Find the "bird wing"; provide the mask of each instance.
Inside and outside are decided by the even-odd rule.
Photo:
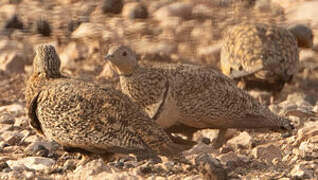
[[[127,80],[130,81],[122,87],[132,99],[144,109],[151,118],[155,118],[156,114],[160,113],[160,109],[164,103],[166,96],[167,98],[168,84],[168,79],[163,75],[155,69],[141,69],[131,80]]]

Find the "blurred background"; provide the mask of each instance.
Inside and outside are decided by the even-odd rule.
[[[22,81],[32,69],[32,62],[34,54],[33,47],[41,43],[50,43],[56,46],[62,62],[62,71],[72,76],[86,79],[99,81],[107,85],[116,85],[118,79],[109,66],[102,58],[107,51],[110,44],[117,43],[128,45],[138,53],[139,59],[163,62],[181,62],[202,64],[218,68],[220,51],[223,33],[233,25],[246,21],[271,23],[286,26],[301,22],[313,28],[314,34],[317,30],[318,22],[317,1],[297,0],[181,0],[174,1],[170,0],[141,1],[133,0],[58,0],[54,1],[48,0],[1,0],[0,6],[0,105],[9,104],[14,101],[23,101],[22,91],[23,85]],[[314,89],[307,84],[314,85],[317,72],[317,38],[313,50],[305,50],[301,52],[301,59],[303,66],[298,78],[307,79],[297,86],[310,92]]]
[[[232,179],[318,179],[318,123],[317,119],[318,111],[318,4],[318,0],[139,0],[0,0],[0,179],[43,179],[59,179],[84,179],[115,178],[115,174],[126,173],[127,177],[138,177],[142,180],[147,176],[153,179],[157,175],[172,179],[200,179],[199,172],[210,174],[224,172],[223,168],[214,168],[215,158],[219,159]],[[196,133],[193,140],[200,142],[190,153],[207,153],[192,159],[193,165],[181,165],[168,161],[155,165],[150,162],[141,165],[130,160],[126,162],[119,161],[106,163],[100,160],[94,160],[84,166],[79,166],[80,157],[64,151],[61,147],[38,136],[29,126],[23,91],[25,86],[24,81],[32,71],[32,63],[34,55],[34,47],[42,43],[49,43],[55,46],[62,62],[61,71],[69,76],[94,81],[105,87],[118,87],[118,77],[103,58],[111,44],[122,44],[130,46],[137,53],[139,60],[146,62],[185,63],[201,64],[219,69],[220,51],[224,32],[232,26],[243,22],[268,23],[286,27],[298,23],[305,24],[312,28],[315,37],[313,49],[301,49],[300,54],[301,68],[291,84],[286,85],[281,94],[282,103],[272,104],[268,107],[278,114],[289,112],[288,116],[296,127],[291,137],[285,137],[279,132],[252,130],[241,131],[232,129],[229,134],[227,144],[218,150],[209,145],[217,136],[217,130],[205,129]],[[31,158],[45,158],[41,164],[29,162]],[[21,164],[35,165],[23,171]],[[123,175],[116,179],[127,179]],[[40,167],[45,170],[36,171]],[[257,93],[252,96],[262,95]]]

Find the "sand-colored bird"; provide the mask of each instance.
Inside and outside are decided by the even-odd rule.
[[[217,70],[211,68],[197,65],[175,64],[168,64],[160,66],[153,66],[145,67],[138,64],[135,52],[126,46],[112,46],[105,57],[105,59],[111,62],[113,69],[119,74],[122,92],[128,95],[133,101],[137,103],[162,127],[168,129],[180,125],[197,129],[208,128],[222,129],[231,128],[277,128],[279,127],[290,128],[289,121],[272,113],[269,109],[261,104],[244,91],[236,87],[235,82]],[[180,131],[186,131],[184,126]]]
[[[178,145],[172,142],[167,134],[135,104],[125,95],[119,91],[110,88],[106,89],[102,89],[92,83],[65,77],[59,72],[60,64],[60,60],[53,46],[49,45],[40,45],[35,50],[36,54],[33,64],[33,73],[27,82],[26,96],[28,112],[31,126],[47,138],[56,142],[69,149],[79,149],[99,154],[116,153],[134,153],[141,159],[150,157],[154,157],[158,154],[170,156],[175,155],[183,150],[184,146]]]
[[[255,89],[268,91],[273,93],[272,101],[277,98],[285,83],[290,82],[294,74],[298,73],[299,65],[299,47],[310,48],[313,46],[313,34],[310,28],[304,25],[299,24],[289,27],[288,29],[274,25],[260,24],[242,23],[229,28],[229,29],[224,36],[224,43],[221,52],[221,69],[224,74],[238,81],[238,87],[248,90]]]

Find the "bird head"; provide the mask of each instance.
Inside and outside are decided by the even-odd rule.
[[[302,24],[295,24],[297,25],[290,26],[288,29],[294,36],[297,39],[298,45],[301,48],[312,48],[313,46],[313,38],[314,38],[312,30],[307,26]]]
[[[61,62],[59,57],[53,45],[45,44],[41,44],[43,45],[38,45],[35,49],[35,56],[33,62],[33,73],[45,73],[47,77],[59,77],[60,75],[60,68]]]
[[[104,59],[109,61],[110,63],[111,61],[112,66],[119,75],[131,75],[136,67],[137,67],[137,60],[135,52],[129,48],[130,47],[119,45],[121,46],[112,46],[109,50],[107,54],[104,58]]]

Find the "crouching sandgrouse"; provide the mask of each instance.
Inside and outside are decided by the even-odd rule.
[[[122,92],[128,95],[132,100],[140,105],[160,126],[173,132],[179,125],[198,129],[207,128],[223,129],[230,128],[291,128],[289,120],[278,116],[273,113],[266,107],[253,98],[243,90],[236,87],[236,84],[231,79],[214,69],[197,65],[175,64],[162,65],[161,67],[151,67],[140,66],[137,61],[135,53],[129,47],[123,46],[114,46],[109,49],[108,54],[105,58],[111,62],[113,68],[120,76],[120,81]],[[186,132],[185,127],[180,130]]]
[[[310,28],[300,24],[292,26],[288,29],[274,25],[243,23],[230,28],[225,34],[223,46],[221,52],[221,69],[224,74],[237,81],[239,87],[248,90],[253,90],[251,89],[270,91],[273,95],[271,101],[277,99],[286,82],[290,82],[294,74],[298,73],[299,65],[299,47],[310,48],[313,46],[313,34]]]
[[[91,83],[65,77],[59,72],[60,60],[53,46],[49,45],[40,45],[35,50],[36,54],[33,64],[33,73],[27,82],[26,93],[25,91],[29,116],[31,126],[47,138],[56,142],[67,148],[76,148],[91,152],[100,154],[115,153],[135,153],[138,157],[142,159],[155,156],[159,154],[170,156],[175,155],[184,150],[184,146],[178,145],[172,142],[166,132],[162,129],[125,95],[119,91],[112,89],[103,89]]]

